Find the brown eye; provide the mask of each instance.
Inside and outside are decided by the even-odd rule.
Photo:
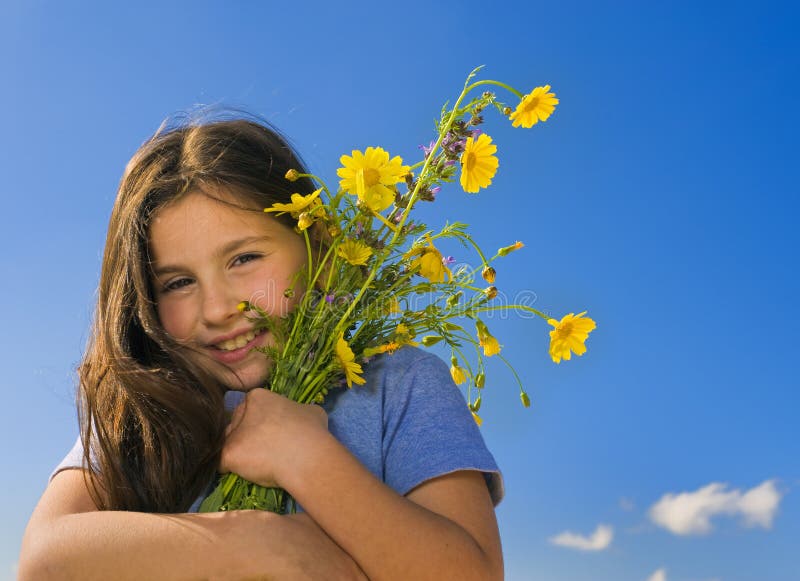
[[[164,286],[164,290],[168,292],[170,291],[177,290],[186,286],[192,282],[192,279],[186,278],[181,278],[170,282]]]
[[[240,264],[249,262],[256,259],[260,258],[261,255],[253,253],[249,253],[238,256],[234,261],[234,264],[238,263]]]

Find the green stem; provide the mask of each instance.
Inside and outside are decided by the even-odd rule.
[[[490,80],[482,80],[476,82],[472,84],[467,88],[466,92],[470,91],[478,86],[485,85],[496,85],[501,87],[511,92],[517,96],[521,101],[525,96],[520,92],[512,87],[504,83],[498,81]]]
[[[540,311],[531,307],[526,307],[528,306],[513,304],[515,305],[498,305],[490,307],[470,309],[474,312],[486,312],[498,310],[515,309],[526,311],[533,313],[537,315],[546,321],[548,321],[553,318],[546,315]]]

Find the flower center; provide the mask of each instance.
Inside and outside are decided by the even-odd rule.
[[[540,101],[539,97],[536,97],[531,99],[525,104],[523,108],[525,112],[531,112],[535,110],[539,105],[539,101]]]
[[[464,168],[467,172],[471,171],[475,165],[476,161],[476,156],[474,152],[470,151],[464,154],[464,163],[463,161]]]
[[[363,172],[364,182],[366,187],[369,188],[379,183],[380,179],[380,175],[379,171],[373,168],[365,168],[361,171]]]
[[[570,321],[558,326],[557,333],[559,339],[566,339],[572,333],[573,325]]]

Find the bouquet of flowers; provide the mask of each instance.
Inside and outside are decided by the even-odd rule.
[[[559,101],[546,85],[526,94],[495,80],[472,81],[480,67],[471,72],[453,106],[445,104],[436,123],[436,139],[423,149],[423,159],[410,167],[378,146],[341,156],[339,189],[332,191],[319,177],[290,170],[285,179],[312,178],[321,187],[309,195],[293,194],[290,203],[264,208],[267,213],[289,213],[297,222],[296,231],[305,237],[308,253],[307,267],[298,275],[288,293],[303,292],[298,305],[286,317],[274,318],[247,300],[238,307],[251,315],[257,330],[270,329],[276,341],[262,350],[272,363],[269,389],[300,403],[322,403],[331,388],[364,384],[362,364],[379,353],[391,353],[405,345],[448,345],[451,351],[451,376],[457,385],[467,384],[467,402],[476,422],[480,425],[481,394],[485,383],[484,357],[500,356],[501,346],[481,317],[486,313],[506,308],[533,313],[552,325],[549,353],[555,363],[586,352],[584,342],[596,324],[584,314],[568,314],[558,321],[525,304],[491,304],[496,295],[494,261],[524,247],[519,241],[500,249],[488,258],[462,223],[449,223],[437,231],[409,218],[418,202],[433,202],[442,185],[458,179],[465,192],[474,193],[490,185],[499,164],[492,138],[480,129],[484,111],[495,109],[515,126],[530,127],[549,118]],[[221,476],[218,486],[202,503],[200,512],[242,509],[259,509],[282,513],[295,507],[285,490],[258,486],[232,473]],[[454,267],[436,246],[438,240],[455,238],[478,255],[480,267]],[[520,100],[513,110],[489,90],[470,97],[477,88],[493,85],[509,91]],[[524,407],[530,406],[530,399],[512,366]],[[472,346],[473,357],[464,351]]]

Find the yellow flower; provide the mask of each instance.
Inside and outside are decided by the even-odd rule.
[[[537,87],[529,94],[525,95],[515,110],[510,116],[513,127],[521,126],[525,128],[530,128],[539,121],[546,121],[553,112],[555,107],[559,102],[554,93],[550,92],[550,84],[543,87]]]
[[[405,323],[399,323],[393,333],[392,332],[391,340],[388,344],[378,348],[384,348],[384,352],[392,353],[404,345],[418,346],[420,342],[413,341],[415,334],[413,330],[408,327]]]
[[[487,134],[481,133],[475,141],[472,137],[467,138],[464,151],[461,157],[461,167],[462,171],[460,179],[461,186],[466,192],[475,193],[481,188],[489,187],[500,163],[495,155],[497,148]]]
[[[488,329],[482,321],[478,320],[476,322],[477,333],[479,341],[479,345],[484,348],[484,355],[488,357],[500,353],[501,347],[497,339],[489,333]]]
[[[263,212],[277,212],[277,215],[289,212],[296,219],[304,212],[308,210],[312,210],[319,205],[318,198],[322,190],[321,188],[309,194],[304,196],[298,193],[291,194],[291,203],[287,204],[277,203],[273,204],[270,208],[265,208]]]
[[[500,353],[501,347],[498,341],[494,336],[490,335],[486,335],[483,339],[479,339],[479,344],[483,347],[485,356],[489,357],[494,355]]]
[[[448,282],[452,279],[452,273],[448,267],[444,264],[441,253],[436,249],[431,240],[430,236],[427,236],[428,246],[423,247],[419,246],[412,248],[405,256],[406,259],[417,256],[411,261],[410,266],[412,270],[418,269],[418,274],[426,278],[431,282],[436,283],[444,282],[446,277]]]
[[[456,385],[462,385],[466,380],[466,376],[463,368],[460,367],[457,363],[453,363],[450,369],[450,373],[453,380]]]
[[[375,355],[389,352],[390,354],[397,350],[400,346],[399,344],[392,342],[386,344],[375,347],[369,347],[365,348],[363,353],[364,357],[371,357]]]
[[[482,420],[478,415],[478,414],[473,411],[471,413],[474,420],[479,427],[482,425]]]
[[[346,380],[348,387],[352,387],[352,383],[363,384],[367,381],[359,375],[363,372],[361,365],[355,362],[354,354],[350,347],[344,339],[342,334],[340,334],[335,349],[337,358],[341,367],[344,371]]]
[[[336,253],[352,265],[366,265],[367,261],[372,254],[372,249],[366,244],[360,241],[349,239],[345,239],[339,246]]]
[[[340,161],[344,167],[337,169],[337,175],[341,178],[340,187],[348,193],[355,195],[374,211],[379,212],[385,210],[395,201],[395,190],[389,186],[404,181],[404,177],[409,171],[409,166],[404,166],[400,157],[396,156],[390,160],[388,152],[379,147],[367,147],[364,153],[357,150],[352,150],[352,156],[342,155]]]
[[[550,318],[547,322],[555,328],[550,333],[551,340],[549,351],[551,357],[555,363],[560,363],[561,359],[570,360],[572,351],[577,355],[582,355],[586,350],[584,343],[588,337],[589,333],[596,328],[596,322],[589,318],[583,318],[585,311],[575,316],[573,312],[565,316],[559,321]]]

